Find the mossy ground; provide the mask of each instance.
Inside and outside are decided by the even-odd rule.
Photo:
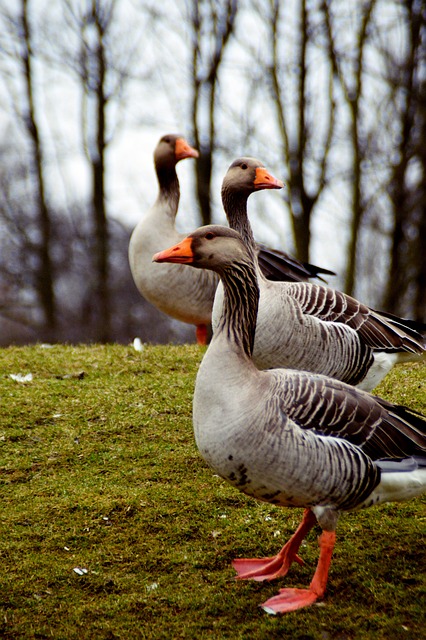
[[[252,640],[287,638],[293,640],[400,639],[420,639],[425,632],[425,501],[420,499],[342,516],[326,596],[321,604],[280,617],[268,616],[257,606],[275,593],[281,585],[307,586],[317,560],[316,531],[311,533],[303,547],[304,567],[294,565],[285,580],[265,584],[233,581],[231,558],[274,554],[298,524],[302,511],[278,509],[246,498],[213,474],[197,454],[192,434],[191,405],[194,379],[203,351],[196,346],[146,346],[142,354],[123,346],[56,346],[49,348],[38,346],[0,350],[0,471],[1,505],[0,638],[55,638],[59,639],[220,638]],[[426,366],[399,366],[376,391],[382,396],[426,412]],[[31,382],[16,382],[9,375],[33,373]]]

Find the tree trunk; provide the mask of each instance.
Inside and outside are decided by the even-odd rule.
[[[209,16],[200,13],[198,0],[192,0],[190,12],[190,20],[192,31],[192,67],[191,71],[192,83],[192,123],[194,142],[200,154],[198,160],[195,164],[196,190],[202,225],[210,224],[212,220],[211,207],[211,185],[213,162],[213,155],[216,145],[216,88],[219,76],[219,72],[225,49],[233,30],[237,11],[237,0],[225,0],[221,3],[211,0],[209,6]],[[208,59],[203,53],[202,41],[206,41],[209,34],[213,42],[213,50]]]
[[[111,331],[111,318],[108,259],[109,253],[108,221],[105,204],[105,160],[106,138],[106,117],[105,74],[105,63],[101,29],[99,23],[97,23],[99,37],[97,51],[98,76],[96,88],[97,120],[97,129],[95,154],[92,160],[93,194],[93,212],[95,225],[96,245],[97,298],[99,307],[95,315],[97,319],[97,339],[101,342],[106,342],[110,339]]]
[[[426,176],[426,154],[424,148],[424,137],[426,130],[425,82],[419,75],[419,61],[424,59],[424,44],[425,19],[420,6],[410,2],[405,2],[409,41],[409,50],[405,61],[397,76],[398,88],[402,88],[405,101],[401,118],[401,133],[399,137],[398,152],[399,162],[394,166],[389,186],[389,194],[392,202],[394,223],[392,234],[389,275],[383,305],[385,309],[396,314],[402,313],[407,292],[412,301],[412,314],[415,319],[425,322],[426,302],[426,199],[424,184]],[[410,185],[409,168],[416,163],[422,177],[417,179],[417,189]]]
[[[25,120],[25,124],[31,141],[33,169],[35,176],[35,189],[38,225],[40,230],[40,240],[37,247],[38,261],[36,276],[36,288],[44,314],[45,319],[42,338],[46,340],[55,340],[56,316],[53,267],[50,254],[51,236],[51,220],[45,196],[42,147],[35,110],[33,90],[33,84],[31,30],[28,18],[28,5],[27,0],[22,0],[22,17],[21,15],[25,46],[23,54],[23,59],[27,105],[27,112]]]
[[[359,235],[362,221],[363,213],[361,198],[361,156],[358,123],[358,110],[359,92],[357,96],[349,102],[351,118],[352,166],[352,177],[351,186],[352,198],[352,207],[351,230],[348,251],[347,267],[344,288],[345,292],[349,295],[353,295],[355,286],[357,259],[357,251]]]

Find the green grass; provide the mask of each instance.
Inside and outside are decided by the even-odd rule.
[[[284,586],[308,586],[317,560],[317,531],[311,533],[301,551],[307,565],[294,565],[286,579],[270,583],[235,582],[230,562],[233,557],[274,554],[295,529],[303,511],[279,509],[248,499],[213,474],[199,457],[193,440],[191,416],[192,389],[202,350],[196,346],[147,346],[141,354],[122,346],[8,348],[0,351],[0,471],[1,505],[0,638],[49,638],[64,639],[203,638],[321,640],[362,638],[419,640],[424,632],[425,574],[425,502],[418,499],[402,505],[391,504],[359,513],[344,514],[338,526],[338,538],[325,599],[321,604],[280,617],[268,616],[257,606]],[[382,396],[426,412],[425,366],[400,366],[378,390]],[[15,382],[8,374],[33,373],[32,382]],[[78,567],[88,571],[79,577],[73,570]]]

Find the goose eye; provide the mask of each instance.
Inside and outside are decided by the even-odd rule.
[[[208,232],[205,236],[206,239],[208,240],[212,240],[214,238],[214,234],[212,232]]]
[[[249,167],[248,166],[246,163],[243,163],[241,166],[242,169],[245,170]]]

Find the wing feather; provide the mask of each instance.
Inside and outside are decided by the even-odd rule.
[[[277,281],[284,281],[293,282],[306,281],[314,277],[324,281],[320,274],[329,275],[336,275],[333,271],[300,261],[287,253],[270,248],[258,243],[257,245],[258,251],[258,260],[260,268],[267,279]]]
[[[317,434],[342,439],[358,446],[374,460],[387,457],[394,458],[426,454],[426,417],[402,406],[393,404],[341,382],[319,375],[313,375],[298,371],[271,370],[270,373],[278,379],[274,392],[280,397],[280,409],[303,430],[311,430]]]
[[[298,302],[303,313],[314,316],[326,322],[340,323],[348,326],[357,331],[367,345],[377,350],[407,350],[411,352],[421,354],[425,352],[426,338],[416,327],[421,328],[423,324],[410,321],[405,323],[404,319],[379,313],[348,295],[324,286],[309,282],[288,283],[287,293]]]

